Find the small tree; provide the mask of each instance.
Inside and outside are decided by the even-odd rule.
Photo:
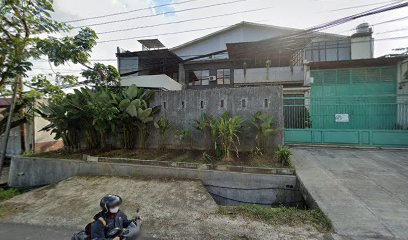
[[[17,126],[27,120],[26,106],[33,105],[25,100],[38,98],[53,87],[44,81],[38,82],[33,81],[32,89],[26,95],[23,91],[23,85],[30,87],[30,83],[26,81],[27,72],[31,70],[32,64],[32,59],[38,59],[42,56],[47,56],[51,66],[51,63],[56,66],[70,62],[81,64],[90,71],[98,73],[98,78],[92,78],[85,74],[89,81],[95,81],[97,82],[109,79],[119,83],[119,74],[113,66],[109,66],[104,69],[107,71],[101,71],[96,67],[101,65],[88,66],[91,49],[96,45],[97,36],[94,31],[88,28],[81,29],[77,35],[73,37],[66,37],[59,39],[52,37],[45,37],[58,32],[62,32],[70,30],[70,26],[53,20],[51,16],[53,11],[53,0],[3,0],[0,4],[0,91],[3,96],[12,96],[12,103],[8,110],[7,121],[0,122],[5,126],[0,126],[4,131],[5,138],[2,147],[3,150],[0,159],[0,173],[7,146],[9,133],[12,126]],[[63,76],[57,75],[57,79],[70,80],[77,80],[74,76]],[[11,87],[12,91],[8,91]]]
[[[168,120],[163,117],[161,117],[158,121],[154,123],[155,128],[159,130],[159,148],[161,149],[165,149],[165,144],[166,138],[168,133],[171,128],[171,124],[169,120]]]

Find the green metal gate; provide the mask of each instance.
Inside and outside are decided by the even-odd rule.
[[[392,67],[368,68],[325,70],[312,71],[315,80],[311,92],[311,97],[284,97],[285,143],[294,144],[334,144],[403,147],[408,147],[408,95],[396,94],[396,82],[395,69]]]

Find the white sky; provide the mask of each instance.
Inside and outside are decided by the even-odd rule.
[[[157,34],[235,24],[242,21],[255,22],[280,26],[298,28],[302,29],[374,8],[390,2],[385,0],[247,0],[242,2],[166,15],[133,20],[124,22],[91,27],[97,32],[107,31],[183,20],[208,16],[210,18],[203,20],[121,32],[99,35],[99,41]],[[66,21],[143,8],[173,2],[186,1],[184,0],[54,0],[55,18],[61,21]],[[147,10],[116,16],[72,23],[73,26],[78,26],[152,14],[161,11],[180,10],[193,7],[198,7],[223,2],[228,2],[233,0],[198,0],[193,2],[157,9],[151,8]],[[372,24],[379,22],[408,16],[408,8],[396,10],[367,17],[329,29],[327,32],[350,35],[358,24],[365,22]],[[116,47],[118,46],[124,49],[134,51],[141,50],[141,46],[136,39],[121,41],[97,44],[92,54],[92,59],[115,59]],[[408,36],[408,18],[402,21],[385,24],[373,27],[375,39],[404,36]],[[203,31],[184,33],[174,35],[156,36],[166,47],[170,48],[218,30],[212,29]],[[375,42],[375,57],[391,53],[394,48],[408,47],[408,38],[396,40]],[[41,73],[52,73],[47,61],[35,62],[33,71],[30,75]],[[260,8],[272,6],[272,9],[223,17],[211,18],[209,16],[236,12]],[[66,65],[55,68],[63,74],[71,73],[77,74],[80,66]],[[331,11],[337,9],[376,3],[381,4],[344,10]],[[116,60],[108,62],[102,62],[116,67]],[[380,34],[382,32],[396,29],[401,31]]]

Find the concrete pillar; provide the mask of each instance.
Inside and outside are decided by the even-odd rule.
[[[184,64],[182,63],[179,64],[178,81],[181,85],[182,83],[183,89],[186,89],[186,87],[188,83],[186,83],[185,72]]]

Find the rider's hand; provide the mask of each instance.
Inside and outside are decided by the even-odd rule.
[[[112,240],[120,240],[120,237],[116,237]]]

